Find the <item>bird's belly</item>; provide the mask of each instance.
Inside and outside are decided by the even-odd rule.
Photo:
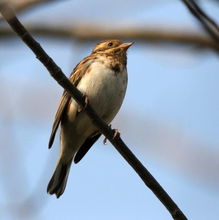
[[[127,72],[125,68],[121,73],[117,73],[109,68],[104,68],[101,66],[92,66],[93,71],[91,71],[85,75],[79,83],[78,88],[81,92],[87,94],[89,101],[92,106],[103,119],[108,123],[110,123],[120,108],[125,95],[127,84]]]

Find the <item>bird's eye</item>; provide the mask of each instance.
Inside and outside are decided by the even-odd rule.
[[[107,44],[109,45],[108,46],[110,47],[114,44],[111,42]]]

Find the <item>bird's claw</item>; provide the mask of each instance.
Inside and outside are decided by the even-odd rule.
[[[84,99],[85,105],[83,108],[85,109],[87,106],[89,102],[89,99],[87,95],[85,94],[83,95]]]
[[[84,106],[79,106],[78,108],[78,112],[81,112],[85,110],[89,102],[89,99],[87,95],[85,94],[83,94],[83,96],[85,104]]]
[[[115,139],[115,138],[120,136],[120,134],[118,130],[119,129],[113,129],[114,131],[113,139]]]
[[[113,138],[114,140],[115,138],[120,136],[120,131],[119,133],[118,129],[113,129],[114,133]],[[105,137],[103,141],[103,144],[106,145],[107,141],[107,137]],[[111,125],[110,126],[111,128]]]
[[[106,145],[107,143],[107,138],[105,137],[103,141],[103,144]]]
[[[107,143],[107,137],[105,137],[103,141],[103,144],[106,145]],[[111,126],[113,125],[110,124],[108,125],[111,130]]]

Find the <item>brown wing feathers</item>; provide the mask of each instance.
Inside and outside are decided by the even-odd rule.
[[[68,92],[64,92],[62,97],[61,100],[60,104],[56,113],[55,118],[53,125],[52,130],[49,141],[49,147],[50,149],[52,145],[54,140],[55,136],[57,130],[62,117],[62,115],[70,99],[70,96],[66,93]]]
[[[66,107],[68,103],[71,98],[67,93],[68,92],[64,91],[60,104],[56,113],[53,125],[52,130],[49,141],[49,147],[50,149],[54,141],[55,135],[57,130],[63,114]],[[81,79],[86,72],[90,66],[92,59],[91,59],[88,57],[87,57],[84,59],[75,67],[70,76],[70,81],[76,86],[78,85]],[[93,56],[95,56],[94,54]]]

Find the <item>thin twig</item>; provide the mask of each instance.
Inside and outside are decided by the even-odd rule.
[[[182,0],[182,1],[187,7],[191,13],[195,16],[206,31],[215,41],[215,42],[219,43],[219,28],[216,22],[206,14],[194,0]]]
[[[187,219],[181,210],[177,206],[175,203],[151,174],[141,163],[129,149],[123,141],[119,136],[114,137],[114,131],[99,117],[89,103],[85,109],[87,114],[90,118],[94,124],[107,138],[138,174],[144,182],[153,192],[168,210],[174,219],[181,220]],[[61,69],[55,64],[51,57],[49,57],[43,49],[38,42],[36,42],[19,21],[10,7],[6,4],[0,4],[0,11],[5,19],[11,27],[33,52],[36,56],[44,65],[50,73],[53,78],[78,102],[81,106],[85,106],[85,101],[81,93],[68,79],[63,73]]]

